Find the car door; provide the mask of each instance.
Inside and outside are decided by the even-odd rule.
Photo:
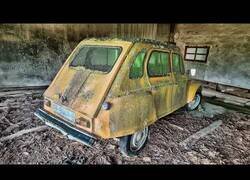
[[[186,103],[186,94],[188,78],[187,77],[185,74],[184,66],[182,57],[179,53],[172,51],[171,54],[171,64],[173,75],[174,85],[172,91],[172,106],[174,110],[175,110],[185,105]]]
[[[156,111],[157,116],[158,118],[163,116],[167,114],[167,113],[171,111],[171,96],[173,83],[171,71],[170,56],[170,52],[168,51],[156,50],[152,50],[148,59],[147,64],[147,73],[151,89],[151,94],[153,95]]]

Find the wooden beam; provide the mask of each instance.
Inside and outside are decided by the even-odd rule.
[[[181,127],[171,123],[167,122],[167,125],[172,128],[176,130],[184,131],[189,132],[187,129]]]
[[[175,24],[170,24],[170,31],[169,38],[169,42],[173,42],[172,43],[174,42],[175,28]]]
[[[185,149],[189,149],[188,146],[190,146],[194,144],[200,139],[204,137],[219,127],[222,123],[222,122],[223,121],[220,120],[216,121],[211,124],[205,128],[204,128],[192,135],[188,137],[188,138],[181,142],[179,144],[185,148]]]
[[[246,98],[243,98],[239,97],[224,93],[220,92],[217,91],[209,88],[203,88],[202,91],[202,95],[208,97],[215,97],[221,99],[223,102],[237,105],[242,106],[247,106],[250,101],[250,99]]]
[[[39,126],[34,128],[28,129],[23,130],[19,131],[18,132],[8,136],[0,138],[0,142],[2,142],[16,138],[25,134],[33,132],[37,132],[42,131],[47,129],[49,127],[46,125],[42,125],[44,126]]]

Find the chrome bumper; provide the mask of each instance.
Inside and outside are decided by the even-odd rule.
[[[96,138],[87,133],[80,131],[77,129],[71,126],[54,116],[50,114],[42,109],[37,109],[37,110],[34,114],[40,119],[47,125],[58,130],[63,134],[65,135],[70,139],[72,139],[82,143],[90,147],[92,147],[94,144],[96,140]]]

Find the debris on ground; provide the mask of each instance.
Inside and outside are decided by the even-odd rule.
[[[203,104],[202,102],[202,106],[201,104],[196,111],[191,111],[190,114],[195,117],[201,117],[199,118],[207,117],[212,118],[217,115],[226,113],[226,109],[220,106],[215,105],[208,103],[204,102]]]
[[[5,141],[0,142],[0,164],[250,164],[250,115],[244,114],[234,111],[228,110],[220,106],[216,106],[205,102],[196,110],[191,112],[181,109],[159,120],[150,127],[150,137],[146,146],[137,157],[125,157],[120,153],[117,141],[112,139],[108,140],[99,140],[92,149],[78,142],[70,140],[63,136],[60,132],[49,127],[41,131],[36,131],[21,135]],[[30,91],[28,92],[10,93],[6,95],[0,96],[0,138],[4,138],[19,132],[42,126],[45,124],[39,120],[33,114],[37,108],[42,107],[42,91]],[[195,143],[190,143],[187,149],[180,145],[180,143],[193,136],[198,132],[208,127],[215,122],[221,122],[221,124],[212,130],[195,138]]]

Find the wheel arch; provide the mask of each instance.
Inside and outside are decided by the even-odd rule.
[[[201,93],[202,89],[201,83],[195,82],[190,82],[188,83],[187,92],[187,103],[191,102],[192,101],[194,97],[197,92]]]

